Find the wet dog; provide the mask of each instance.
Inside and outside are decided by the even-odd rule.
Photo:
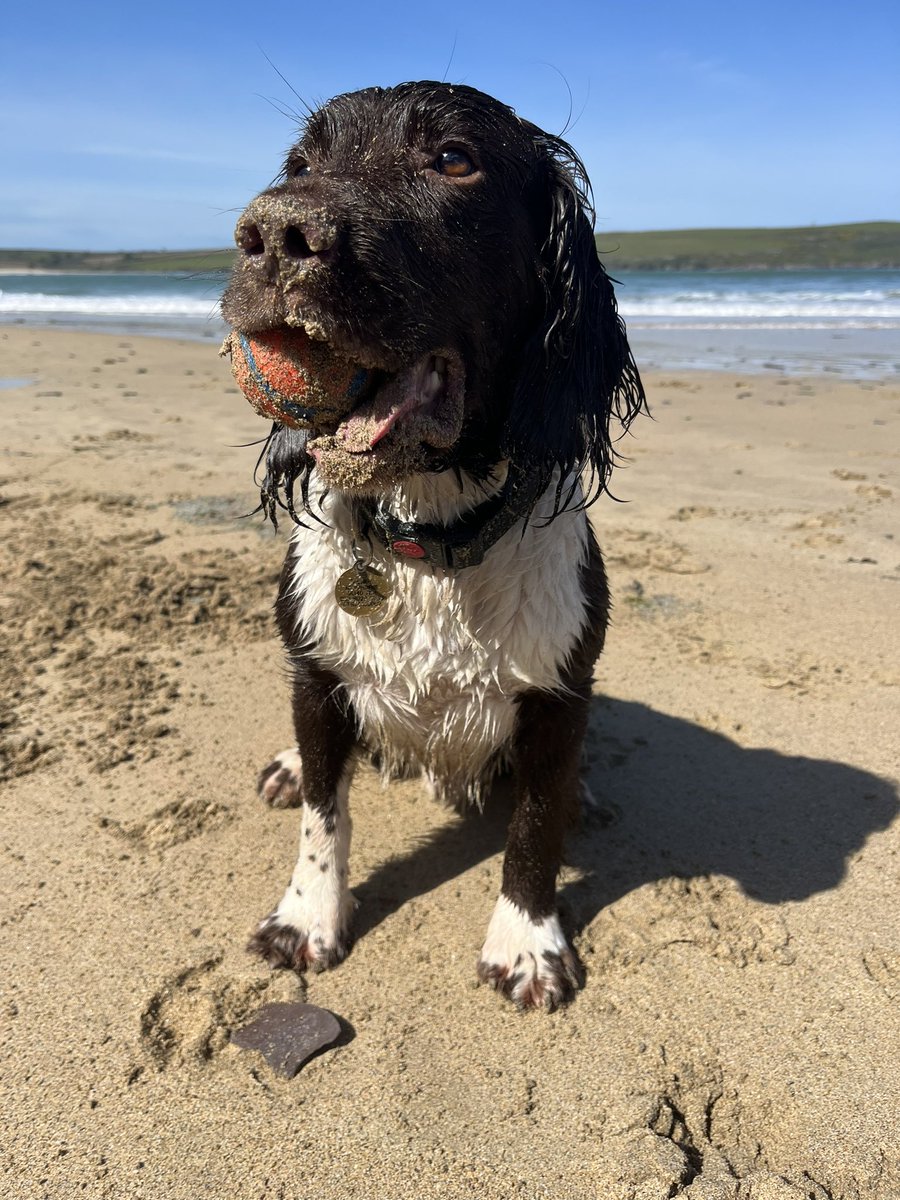
[[[583,970],[559,923],[555,893],[564,833],[578,807],[580,758],[595,662],[603,646],[609,603],[603,562],[584,507],[606,487],[615,458],[614,439],[645,403],[609,279],[597,257],[585,170],[572,148],[471,87],[422,82],[342,95],[311,115],[277,182],[253,201],[237,224],[238,261],[222,302],[227,321],[243,333],[297,327],[363,368],[369,385],[356,407],[322,427],[300,430],[275,424],[268,444],[262,505],[273,515],[285,508],[296,521],[275,609],[291,666],[297,746],[281,752],[260,776],[260,795],[272,806],[302,805],[299,857],[285,895],[254,933],[250,948],[275,966],[321,969],[341,962],[350,947],[353,902],[348,885],[350,779],[361,755],[373,757],[385,775],[418,772],[439,799],[478,804],[498,772],[509,772],[514,798],[500,891],[478,962],[478,974],[522,1007],[556,1007],[583,984]]]

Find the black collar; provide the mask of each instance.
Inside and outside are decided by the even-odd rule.
[[[357,527],[361,537],[373,538],[392,554],[398,557],[427,562],[445,570],[458,570],[480,564],[488,550],[519,520],[528,516],[548,483],[547,473],[540,469],[527,471],[510,464],[505,484],[499,492],[449,524],[423,523],[402,520],[382,508],[377,502],[367,499],[357,501]]]

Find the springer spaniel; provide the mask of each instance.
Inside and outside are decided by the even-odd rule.
[[[583,985],[583,970],[559,923],[554,895],[564,833],[578,806],[580,760],[595,661],[602,649],[609,605],[603,562],[584,509],[606,487],[614,460],[611,419],[627,427],[645,400],[608,277],[597,258],[585,170],[572,148],[471,87],[419,81],[341,95],[310,116],[276,183],[252,202],[236,226],[240,255],[222,302],[227,321],[244,334],[298,326],[366,369],[376,385],[342,421],[308,433],[275,423],[268,442],[261,504],[272,519],[284,507],[296,521],[275,609],[290,661],[297,746],[281,752],[259,777],[260,796],[273,807],[302,806],[299,856],[287,891],[254,933],[249,948],[277,967],[334,967],[349,952],[354,902],[348,887],[349,791],[356,761],[368,754],[386,775],[420,772],[434,796],[452,803],[480,802],[499,772],[510,772],[515,800],[498,897],[481,953],[477,974],[521,1007],[556,1007]]]

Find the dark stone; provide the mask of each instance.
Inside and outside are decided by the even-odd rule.
[[[258,1050],[274,1070],[286,1078],[293,1078],[310,1059],[322,1050],[334,1044],[341,1035],[341,1026],[337,1017],[329,1011],[307,1003],[272,1003],[262,1007],[249,1023],[232,1032],[230,1040],[240,1048]]]

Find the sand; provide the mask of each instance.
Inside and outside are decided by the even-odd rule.
[[[3,587],[3,1029],[1,1051],[3,1198],[221,1198],[225,1200],[466,1197],[625,1200],[896,1200],[900,1193],[900,830],[897,786],[900,560],[897,515],[900,384],[703,374],[648,379],[656,419],[637,423],[615,491],[594,510],[617,601],[588,739],[588,775],[601,807],[571,839],[561,891],[564,916],[588,969],[587,987],[567,1011],[521,1015],[474,981],[474,965],[499,881],[504,803],[463,820],[433,805],[412,780],[383,791],[370,771],[360,773],[352,793],[358,943],[346,964],[305,984],[245,956],[246,935],[279,895],[293,861],[297,813],[266,810],[254,796],[254,773],[291,739],[286,682],[270,611],[286,537],[240,516],[255,505],[250,442],[264,431],[211,345],[10,327],[0,331],[0,374],[35,382],[0,391],[4,453],[0,505]],[[227,1035],[265,1001],[304,1000],[332,1009],[346,1024],[342,1041],[287,1082]]]

